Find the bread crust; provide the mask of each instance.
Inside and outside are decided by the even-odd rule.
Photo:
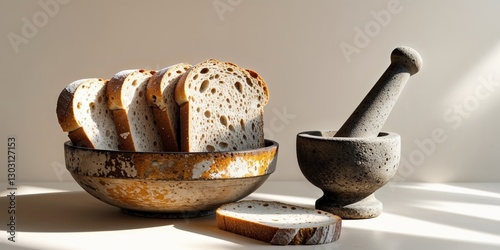
[[[180,139],[179,137],[181,151],[185,152],[189,152],[190,148],[189,131],[189,129],[191,125],[191,121],[189,115],[190,106],[189,102],[188,102],[181,104],[179,114],[180,120],[179,118],[180,126]]]
[[[226,216],[218,213],[216,217],[216,223],[219,229],[230,232],[245,236],[251,238],[270,243],[279,228],[275,227],[272,227],[253,222],[240,219],[239,218]]]
[[[72,108],[73,102],[74,93],[71,92],[66,88],[61,91],[61,92],[58,98],[56,109],[57,119],[58,117],[58,122],[64,132],[69,132],[77,129],[80,127],[78,123],[75,118],[74,113]]]
[[[73,144],[73,145],[82,147],[91,148],[95,148],[93,144],[88,136],[82,127],[80,127],[75,130],[70,131],[68,132],[68,136]]]
[[[112,110],[113,114],[113,118],[117,132],[118,136],[118,148],[121,150],[132,151],[136,151],[136,150],[132,137],[130,130],[130,127],[127,116],[126,111],[122,109]]]

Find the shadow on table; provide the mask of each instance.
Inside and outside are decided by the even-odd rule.
[[[198,234],[234,243],[235,250],[242,247],[249,250],[253,247],[260,248],[270,244],[217,229],[215,215],[194,218],[174,219],[158,219],[139,217],[126,214],[120,211],[120,209],[104,203],[91,196],[82,190],[75,192],[61,192],[41,194],[20,195],[16,197],[16,232],[60,233],[65,232],[91,232],[125,230],[166,226],[172,226],[180,230]],[[1,213],[0,218],[0,231],[8,231],[9,213]],[[0,208],[9,208],[9,197],[0,197]],[[310,246],[309,249],[331,249],[332,245],[328,244],[321,246]],[[1,249],[4,249],[1,242]]]
[[[173,226],[178,229],[236,243],[238,245],[242,244],[267,245],[266,243],[236,235],[218,229],[215,220],[215,215],[194,218],[174,219],[158,219],[139,217],[126,214],[120,211],[120,209],[104,203],[91,196],[87,193],[82,191],[76,192],[61,192],[41,194],[22,195],[16,196],[15,225],[16,232],[40,232],[44,233],[75,232],[89,232],[110,231],[156,227],[167,226]],[[9,230],[10,214],[3,212],[0,216],[0,230],[5,232]],[[10,203],[9,197],[0,197],[0,208],[8,208]],[[0,249],[4,249],[3,243],[0,243]],[[11,247],[17,247],[14,242]],[[13,248],[16,249],[25,249],[23,248]]]
[[[82,191],[80,192],[62,192],[41,194],[21,195],[16,196],[16,208],[15,212],[16,220],[16,231],[29,232],[80,232],[105,231],[131,229],[168,225],[170,221],[164,220],[155,220],[130,216],[122,213],[118,208],[108,205]],[[0,229],[7,232],[11,214],[3,213],[0,216],[1,222]],[[0,208],[8,208],[10,205],[9,197],[0,197]]]

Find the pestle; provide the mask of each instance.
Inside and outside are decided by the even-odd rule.
[[[391,52],[391,63],[384,73],[350,116],[333,137],[362,137],[364,138],[377,137],[383,126],[410,76],[418,72],[422,66],[422,59],[418,52],[409,47],[398,47]]]

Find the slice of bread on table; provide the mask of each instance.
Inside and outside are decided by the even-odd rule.
[[[68,136],[74,145],[91,148],[102,149],[109,149],[114,150],[118,149],[118,139],[111,112],[108,108],[107,103],[107,98],[105,94],[106,86],[107,82],[102,79],[94,78],[88,78],[75,81],[66,86],[59,95],[56,108],[56,112],[59,123],[64,132],[68,132]]]
[[[176,102],[174,97],[175,87],[179,79],[185,72],[191,68],[191,65],[187,63],[180,63],[157,71],[150,79],[147,86],[146,95],[147,102],[152,108],[155,120],[157,124],[163,145],[165,151],[180,151],[180,143],[179,139],[180,135],[179,126],[179,106]]]
[[[148,81],[155,72],[139,69],[137,70],[124,70],[119,72],[112,77],[107,85],[106,92],[108,99],[108,105],[113,114],[114,123],[118,134],[118,146],[120,150],[135,151],[151,151],[155,152],[162,151],[163,147],[152,111],[146,100],[146,90]]]
[[[223,205],[216,210],[216,219],[218,228],[227,231],[273,244],[278,245],[310,245],[331,243],[339,239],[341,231],[341,225],[342,221],[340,217],[324,211],[292,205],[274,201],[241,200],[241,201]]]
[[[194,66],[185,74],[181,78],[177,84],[175,92],[175,100],[180,106],[180,118],[181,150],[189,152],[203,152],[241,150],[264,147],[263,108],[268,103],[269,95],[267,85],[255,72],[246,70],[232,63],[218,61],[214,59],[210,59]]]

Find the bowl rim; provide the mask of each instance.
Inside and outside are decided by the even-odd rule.
[[[273,140],[269,139],[264,139],[265,146],[257,148],[241,150],[224,151],[204,152],[194,152],[172,151],[136,151],[124,150],[102,149],[98,149],[85,147],[81,146],[73,145],[70,140],[64,142],[64,147],[67,147],[75,149],[87,151],[104,152],[120,153],[129,154],[166,154],[197,155],[216,154],[239,153],[245,153],[256,152],[272,148],[279,148],[279,143]]]
[[[141,151],[143,152],[128,151],[97,149],[72,145],[71,141],[66,141],[64,145],[66,168],[72,175],[85,176],[89,177],[90,176],[102,178],[146,180],[171,180],[175,181],[192,180],[205,180],[228,179],[245,178],[265,175],[274,173],[276,169],[278,152],[279,152],[279,145],[276,141],[265,139],[266,146],[261,148],[235,151],[202,152],[151,152]],[[272,153],[273,155],[265,172],[259,175],[245,176],[235,176],[228,178],[224,177],[198,178],[155,178],[151,179],[146,177],[134,176],[129,176],[130,173],[121,171],[122,175],[118,176],[113,176],[97,175],[87,173],[88,168],[81,168],[76,165],[68,164],[68,153],[73,153],[75,152],[79,152],[83,154],[108,154],[128,158],[133,158],[145,156],[150,157],[174,157],[187,158],[200,156],[205,157],[222,158],[230,156],[231,157],[245,157],[248,155],[256,155]]]

